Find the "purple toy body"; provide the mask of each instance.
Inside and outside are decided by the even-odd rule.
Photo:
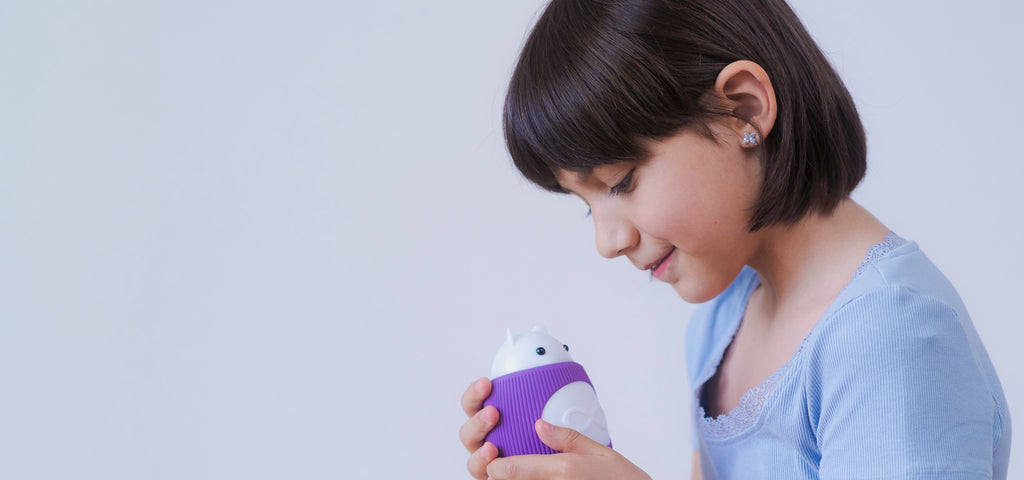
[[[484,404],[496,406],[500,414],[499,422],[486,438],[499,449],[499,456],[510,456],[528,454],[551,454],[558,453],[543,443],[537,435],[535,429],[535,422],[541,418],[546,403],[561,388],[575,382],[584,382],[593,387],[582,365],[575,362],[563,362],[548,365],[544,365],[506,374],[492,380],[492,393]]]

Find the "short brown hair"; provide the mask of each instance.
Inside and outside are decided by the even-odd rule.
[[[775,125],[760,147],[765,179],[749,220],[751,232],[776,223],[793,223],[812,211],[829,212],[859,184],[866,170],[866,145],[863,127],[847,89],[793,11],[783,0],[553,0],[545,9],[526,41],[510,81],[504,109],[504,130],[507,145],[516,167],[531,181],[550,191],[563,191],[555,177],[556,170],[587,171],[597,166],[645,159],[644,139],[661,140],[690,127],[710,136],[709,121],[727,116],[742,118],[706,99],[722,69],[736,60],[752,60],[767,71],[775,91],[778,108]]]

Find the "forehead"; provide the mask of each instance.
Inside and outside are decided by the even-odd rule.
[[[594,168],[588,168],[583,170],[574,170],[556,169],[554,172],[555,176],[559,183],[564,185],[568,183],[585,183],[593,177]]]
[[[623,161],[616,163],[597,166],[579,170],[555,169],[554,174],[562,190],[579,195],[587,191],[597,189],[606,189],[610,182],[617,182],[623,171],[630,169],[637,162]]]
[[[568,192],[573,192],[581,186],[585,185],[594,179],[594,168],[587,168],[582,170],[577,170],[555,169],[554,174],[559,185]]]

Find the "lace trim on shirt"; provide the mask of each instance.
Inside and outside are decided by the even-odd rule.
[[[885,240],[872,246],[868,251],[865,258],[860,264],[853,278],[858,277],[869,267],[878,260],[885,256],[893,250],[907,243],[904,239],[894,233],[888,233]]]
[[[714,418],[707,417],[704,407],[698,404],[697,414],[700,421],[698,427],[705,438],[712,439],[720,439],[735,435],[748,429],[757,421],[763,408],[769,399],[773,391],[800,356],[809,335],[802,342],[789,361],[772,374],[761,384],[747,391],[740,400],[739,404],[727,413]],[[871,247],[855,273],[854,278],[858,277],[869,267],[895,249],[908,242],[894,233],[888,233],[883,242],[877,243]],[[703,385],[697,393],[696,398],[700,400]]]
[[[714,418],[707,417],[703,406],[698,406],[698,417],[702,420],[699,427],[705,438],[721,439],[744,431],[756,422],[764,405],[770,397],[771,393],[789,370],[803,349],[804,343],[802,342],[790,360],[759,385],[747,391],[740,400],[738,405],[727,413]]]

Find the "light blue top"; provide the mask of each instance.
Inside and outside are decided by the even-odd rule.
[[[759,386],[747,392],[736,409],[715,419],[706,418],[699,402],[702,385],[713,376],[742,319],[750,295],[760,282],[755,271],[746,267],[727,290],[713,300],[700,306],[688,325],[686,352],[695,409],[695,448],[699,448],[704,479],[1005,479],[1011,440],[1011,423],[1002,389],[989,358],[955,289],[915,244],[892,234],[872,248],[857,273],[806,337],[789,361]]]

